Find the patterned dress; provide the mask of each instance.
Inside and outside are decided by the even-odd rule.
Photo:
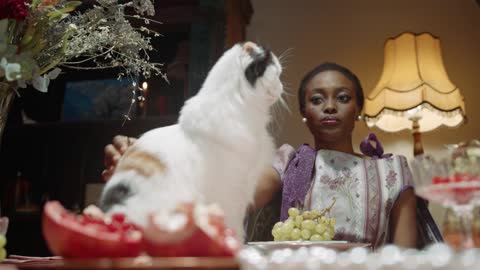
[[[389,219],[391,211],[400,194],[405,190],[412,187],[413,183],[412,175],[405,157],[391,154],[384,154],[382,145],[372,132],[360,144],[360,149],[364,155],[372,158],[364,158],[341,152],[330,150],[322,150],[316,151],[307,145],[302,145],[296,151],[292,146],[285,144],[278,149],[273,164],[282,182],[283,187],[268,204],[249,216],[247,226],[247,241],[272,241],[271,229],[275,223],[288,217],[288,208],[299,205],[307,209],[323,209],[330,206],[335,196],[335,204],[329,214],[337,219],[335,239],[357,242],[369,242],[375,248],[391,241],[389,234]],[[436,242],[443,242],[442,236],[428,208],[428,202],[417,196],[416,216],[417,224],[416,229],[418,233],[417,248],[422,248]]]
[[[405,157],[396,155],[381,159],[365,159],[346,153],[329,150],[319,150],[316,155],[314,176],[304,203],[305,209],[316,209],[320,210],[329,207],[334,197],[336,201],[329,215],[337,219],[336,230],[336,235],[334,239],[355,242],[370,242],[374,247],[385,244],[388,240],[389,220],[392,207],[402,191],[413,186],[412,177]]]
[[[405,157],[397,155],[393,155],[380,159],[366,159],[346,153],[330,150],[318,150],[315,155],[314,172],[303,203],[305,209],[323,209],[330,206],[334,197],[336,201],[329,215],[337,219],[335,240],[345,240],[353,242],[369,242],[375,247],[388,242],[389,216],[394,203],[402,191],[412,187],[412,176]],[[249,241],[265,241],[272,240],[271,229],[274,223],[280,219],[281,194],[277,194],[272,202],[250,217],[248,229]],[[296,153],[292,146],[285,144],[278,149],[272,166],[278,171],[281,181],[286,178],[285,172]]]

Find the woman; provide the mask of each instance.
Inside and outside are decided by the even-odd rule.
[[[381,152],[370,153],[371,157],[353,152],[352,131],[361,113],[364,98],[362,88],[358,79],[349,69],[333,63],[324,63],[309,72],[302,80],[298,95],[301,114],[314,139],[314,149],[303,145],[297,152],[289,145],[280,146],[274,162],[274,166],[266,172],[256,191],[255,198],[255,208],[260,209],[271,201],[276,193],[282,189],[281,219],[285,219],[287,208],[299,205],[305,208],[320,209],[326,208],[335,196],[336,202],[330,214],[337,219],[335,239],[370,243],[375,247],[390,242],[403,247],[417,247],[417,238],[416,221],[416,198],[411,185],[411,175],[404,157],[393,155],[384,157]],[[106,147],[104,179],[108,179],[117,161],[128,145],[126,137],[116,136],[113,144]]]
[[[411,175],[404,157],[391,155],[386,158],[373,158],[354,152],[352,141],[352,132],[363,106],[364,99],[361,85],[357,77],[345,67],[332,63],[323,63],[308,73],[301,82],[298,96],[300,112],[314,139],[314,149],[307,153],[309,147],[304,146],[296,151],[289,145],[280,146],[274,166],[277,173],[270,173],[270,180],[264,182],[258,191],[257,198],[269,198],[271,187],[279,188],[283,182],[283,195],[281,211],[281,219],[287,218],[287,208],[300,204],[306,209],[323,209],[328,207],[334,197],[337,201],[330,214],[337,219],[335,239],[356,242],[370,242],[374,247],[390,242],[405,247],[417,247],[417,231],[410,228],[416,228],[416,198],[412,188]],[[299,166],[305,166],[299,171]]]

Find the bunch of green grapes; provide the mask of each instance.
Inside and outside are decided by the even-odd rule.
[[[327,218],[324,214],[331,209],[321,211],[315,210],[302,212],[297,208],[292,207],[288,211],[289,217],[284,222],[280,221],[275,224],[272,230],[272,234],[274,238],[274,241],[295,241],[299,240],[320,241],[329,241],[334,237],[335,233],[334,227],[336,223],[336,218]]]
[[[5,259],[7,254],[6,255],[6,251],[4,247],[5,247],[7,241],[5,235],[4,235],[0,233],[0,262],[4,260]]]

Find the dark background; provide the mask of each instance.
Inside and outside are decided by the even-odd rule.
[[[245,21],[237,23],[239,15],[234,13],[247,11],[251,15],[251,9],[238,9],[239,6],[250,7],[248,1],[228,1],[177,0],[173,1],[157,1],[155,19],[164,22],[154,28],[164,36],[153,39],[153,45],[157,52],[151,55],[153,62],[165,63],[165,70],[170,80],[170,85],[159,77],[148,79],[148,92],[146,104],[143,108],[137,107],[132,113],[132,120],[124,123],[123,119],[107,118],[80,119],[64,121],[62,115],[65,86],[68,82],[116,78],[116,70],[104,71],[83,71],[63,69],[61,75],[56,79],[51,81],[48,93],[41,93],[31,88],[19,90],[21,97],[14,100],[0,147],[0,191],[1,215],[10,217],[10,225],[7,235],[8,243],[6,248],[9,254],[40,256],[51,255],[41,235],[41,210],[46,200],[58,200],[68,209],[78,212],[85,207],[85,186],[90,183],[102,183],[101,174],[103,167],[103,150],[115,135],[121,134],[136,137],[150,129],[176,123],[183,102],[198,91],[209,69],[224,50],[234,40],[242,36]],[[234,29],[243,29],[240,33],[229,33],[233,22]],[[140,83],[145,79],[139,78]]]

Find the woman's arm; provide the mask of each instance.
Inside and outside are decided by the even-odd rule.
[[[250,210],[258,209],[264,207],[267,203],[271,201],[275,193],[280,190],[281,186],[280,177],[278,173],[274,168],[275,167],[269,166],[265,171],[256,189],[254,197],[254,205]]]
[[[254,205],[251,206],[249,210],[253,211],[257,209],[261,208],[268,204],[273,198],[276,193],[280,190],[282,185],[281,176],[285,171],[289,163],[295,154],[295,150],[290,144],[284,144],[278,148],[273,158],[272,165],[265,169],[257,187],[255,192],[254,199]]]
[[[392,239],[392,243],[399,246],[407,248],[417,248],[417,231],[416,208],[416,199],[414,191],[411,188],[404,191],[400,194],[391,211],[390,216],[390,230]]]

